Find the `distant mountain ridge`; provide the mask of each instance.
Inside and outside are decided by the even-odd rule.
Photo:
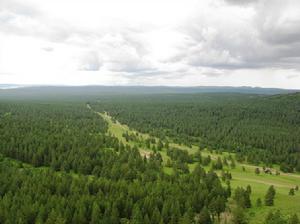
[[[288,93],[299,92],[300,90],[273,88],[250,87],[246,86],[239,87],[223,86],[202,86],[190,87],[168,86],[102,86],[98,85],[78,86],[53,86],[29,85],[7,84],[0,84],[0,89],[5,90],[6,93],[13,92],[22,92],[33,93],[37,92],[42,93],[50,93],[54,90],[56,93],[77,94],[93,94],[91,95],[102,93],[116,93],[139,94],[152,94],[159,93],[157,94],[168,93],[238,93],[261,94],[281,94]]]
[[[12,89],[24,87],[24,85],[10,84],[0,84],[0,89]]]

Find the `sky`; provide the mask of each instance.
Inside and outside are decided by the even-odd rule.
[[[0,0],[0,83],[58,85],[157,85],[180,86],[249,86],[272,87],[300,89],[300,0],[294,0],[160,0],[60,0]]]

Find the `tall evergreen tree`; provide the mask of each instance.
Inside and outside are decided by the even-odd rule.
[[[275,189],[273,185],[271,185],[268,190],[265,196],[265,205],[268,206],[273,206],[274,204],[274,198],[276,193]]]
[[[132,224],[139,224],[143,223],[143,216],[141,212],[140,207],[139,208],[138,204],[135,204],[134,206],[132,215],[131,219]]]
[[[208,209],[206,208],[208,207],[204,207],[199,214],[199,216],[197,218],[199,224],[212,224],[212,221],[211,216]]]

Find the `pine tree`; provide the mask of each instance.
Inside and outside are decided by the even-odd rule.
[[[116,204],[113,204],[111,214],[111,223],[114,224],[118,224],[119,222],[119,212],[117,207]]]
[[[163,144],[161,140],[160,139],[157,146],[157,150],[160,151],[162,150],[163,146]]]
[[[260,198],[259,197],[256,201],[256,205],[257,207],[261,207],[262,206],[262,202]]]
[[[36,223],[45,223],[45,218],[46,220],[47,215],[46,211],[45,206],[40,206],[38,214],[36,220],[37,218]]]
[[[290,197],[291,196],[294,196],[295,195],[295,191],[294,188],[291,188],[289,192]]]
[[[251,207],[250,192],[249,194],[250,189],[248,189],[248,191],[241,187],[239,187],[235,189],[234,195],[234,199],[237,203],[237,205],[242,207],[243,208],[249,208]]]
[[[148,214],[147,213],[144,217],[143,224],[151,224]]]
[[[279,210],[278,210],[274,212],[270,211],[266,217],[265,222],[265,224],[287,224],[286,220],[283,217]]]
[[[217,215],[219,220],[220,217],[220,215],[225,209],[225,204],[226,202],[224,198],[219,196],[218,196],[216,200],[215,198],[213,205],[213,209]]]
[[[45,224],[51,224],[56,222],[56,219],[57,215],[54,209],[53,208],[48,216],[47,220],[46,220]]]
[[[247,208],[251,208],[252,205],[251,204],[250,194],[247,190],[246,192],[245,190],[244,195],[245,200],[244,201],[246,209]]]
[[[238,206],[237,207],[233,209],[232,216],[233,214],[232,220],[233,224],[246,224],[247,222],[246,217],[245,219],[244,209],[242,207]]]
[[[143,217],[140,209],[138,205],[136,203],[134,206],[132,215],[131,220],[132,222],[130,223],[135,224],[139,224],[143,223]]]
[[[155,207],[151,217],[151,224],[155,224],[160,222],[161,218],[160,212],[159,211],[157,207]]]
[[[191,224],[191,221],[189,216],[188,213],[185,213],[184,216],[183,216],[180,218],[178,223],[181,224]]]
[[[92,208],[91,220],[91,224],[98,224],[100,223],[101,213],[100,209],[97,203],[95,202],[94,201]]]
[[[252,190],[250,185],[247,185],[246,190],[250,195],[252,191]]]
[[[208,207],[204,207],[201,211],[198,217],[198,223],[201,224],[212,224],[212,220],[209,212],[207,208]]]
[[[86,223],[87,219],[86,221],[85,211],[86,212],[84,205],[79,205],[79,209],[77,206],[75,213],[73,217],[73,223]]]
[[[270,186],[265,196],[265,205],[268,206],[273,206],[274,204],[274,199],[276,192],[273,185],[271,186]]]

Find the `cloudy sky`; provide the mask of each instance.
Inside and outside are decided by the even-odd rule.
[[[95,84],[108,85],[167,85],[190,86],[200,85],[229,86],[260,86],[265,87],[300,88],[300,0],[294,0],[187,0],[66,0],[0,0],[0,84],[8,83],[25,84],[56,84],[79,85]]]

